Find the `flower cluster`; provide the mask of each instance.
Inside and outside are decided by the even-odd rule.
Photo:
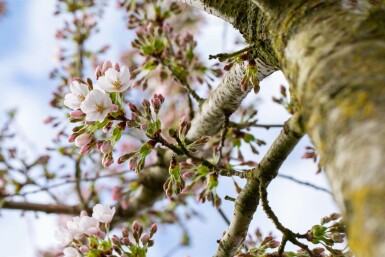
[[[89,257],[104,256],[110,255],[114,253],[127,257],[135,256],[146,257],[147,249],[155,243],[152,237],[157,232],[157,225],[153,224],[150,229],[150,233],[145,233],[142,225],[135,221],[132,225],[132,236],[136,242],[129,241],[129,228],[123,228],[121,237],[114,235],[110,238],[108,236],[110,224],[115,213],[115,208],[111,208],[106,205],[98,204],[93,207],[93,214],[91,218],[83,211],[80,216],[75,217],[70,221],[67,222],[67,228],[61,228],[55,232],[55,238],[59,241],[62,246],[66,246],[63,251],[65,257],[78,257],[85,256]]]
[[[344,243],[346,234],[346,227],[343,222],[340,214],[334,213],[330,215],[321,219],[321,225],[314,225],[311,230],[307,231],[307,240],[315,244],[320,244],[334,256],[351,256],[351,252],[349,250],[345,250],[335,249],[335,244]],[[325,256],[324,254],[320,256]]]
[[[116,97],[116,93],[121,93],[127,90],[131,85],[129,69],[125,66],[121,67],[116,63],[113,67],[110,61],[106,61],[103,65],[96,68],[96,74],[97,82],[94,86],[90,80],[86,83],[77,78],[71,83],[70,88],[71,93],[65,95],[64,104],[75,111],[71,113],[71,117],[77,119],[82,118],[83,114],[85,114],[85,121],[91,122],[96,121],[103,122],[109,113],[118,111],[117,101],[113,102],[111,97]]]
[[[92,217],[88,216],[86,212],[83,211],[80,216],[73,217],[71,220],[67,222],[67,228],[61,228],[55,232],[55,238],[59,241],[60,245],[64,246],[68,245],[75,240],[81,240],[85,236],[91,236],[93,235],[104,238],[104,232],[100,229],[102,224],[108,225],[111,222],[115,212],[115,207],[111,208],[106,205],[98,204],[94,206],[93,211]]]
[[[274,249],[280,246],[280,242],[276,240],[271,236],[268,236],[264,238],[258,247],[255,247],[248,249],[247,253],[241,253],[236,255],[235,257],[245,257],[264,256],[270,256],[267,252],[266,254],[266,250],[270,249]]]

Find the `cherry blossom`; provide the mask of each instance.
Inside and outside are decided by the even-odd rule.
[[[130,72],[128,68],[124,66],[122,66],[119,70],[112,68],[108,68],[105,73],[104,76],[99,77],[98,82],[98,86],[107,92],[122,92],[126,90],[130,87],[132,83],[130,83]]]
[[[87,216],[82,216],[80,219],[79,224],[79,228],[84,234],[91,235],[96,234],[99,230],[99,222],[97,219]]]
[[[111,106],[112,102],[108,94],[98,89],[95,89],[90,92],[87,96],[85,100],[81,103],[81,109],[86,115],[86,121],[98,121],[102,122],[110,111]]]
[[[68,247],[63,250],[64,256],[65,257],[82,257],[81,253],[79,253],[79,252],[76,248],[72,247]]]
[[[98,220],[102,223],[110,223],[112,219],[115,212],[115,207],[111,208],[107,205],[97,204],[93,207],[93,213],[92,217]]]
[[[71,93],[67,94],[65,97],[64,101],[64,105],[65,105],[71,109],[75,110],[79,109],[81,104],[85,99],[87,95],[89,92],[88,86],[85,84],[81,83],[78,81],[74,80],[70,85],[70,89]]]
[[[58,241],[59,241],[60,246],[65,246],[69,244],[73,239],[73,237],[71,233],[66,229],[62,228],[56,230],[54,234],[55,239]]]
[[[69,232],[70,232],[73,237],[78,237],[82,235],[83,234],[80,228],[80,217],[76,216],[77,217],[73,217],[71,221],[67,221],[67,228]]]

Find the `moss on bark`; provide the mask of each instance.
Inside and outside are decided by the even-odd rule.
[[[275,20],[271,18],[269,22],[273,35],[273,44],[284,71],[292,85],[291,93],[304,117],[304,126],[319,151],[324,165],[337,200],[345,215],[351,240],[351,246],[358,256],[385,256],[385,208],[381,202],[385,197],[385,190],[378,190],[385,187],[385,176],[383,171],[385,163],[383,156],[385,152],[385,103],[385,10],[377,7],[361,11],[345,10],[339,2],[315,0],[313,1],[295,1],[292,7]]]

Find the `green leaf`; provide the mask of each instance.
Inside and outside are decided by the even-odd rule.
[[[199,169],[197,169],[199,174],[203,175],[207,175],[210,171],[211,170],[207,167],[202,165],[197,168]]]
[[[239,138],[235,138],[234,137],[233,142],[234,147],[240,147],[241,145],[241,140]]]
[[[249,134],[245,134],[243,140],[247,143],[249,143],[255,140],[255,137],[253,135]]]
[[[99,257],[100,255],[100,251],[96,249],[91,249],[84,255],[87,257]]]
[[[164,49],[165,45],[162,39],[155,39],[154,46],[155,50],[158,52],[162,52]]]
[[[175,167],[171,168],[171,165],[169,169],[169,174],[174,177],[174,178],[179,179],[181,175],[180,174],[180,166],[178,163]]]
[[[194,53],[192,49],[191,49],[187,51],[186,56],[189,61],[191,61],[194,57]]]
[[[141,51],[146,55],[151,55],[154,51],[153,47],[149,45],[144,45],[141,47]],[[144,67],[148,64],[145,64],[143,68],[146,69],[148,68]]]
[[[158,66],[152,61],[148,61],[145,65],[144,63],[143,69],[145,70],[149,70],[149,71],[153,70]]]
[[[112,133],[112,137],[113,137],[115,142],[116,142],[120,139],[122,135],[122,131],[119,127],[115,127]]]

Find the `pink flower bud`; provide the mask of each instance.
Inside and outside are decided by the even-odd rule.
[[[80,110],[74,110],[76,111],[72,111],[70,114],[71,117],[75,119],[81,119],[84,115],[84,113]]]
[[[110,68],[112,68],[112,63],[109,61],[105,61],[102,66],[101,71],[103,74]]]
[[[122,233],[123,237],[128,237],[128,229],[129,228],[125,227],[122,229]]]
[[[96,234],[97,237],[102,240],[105,238],[105,233],[104,232],[99,230]]]
[[[134,157],[130,159],[128,167],[129,165],[129,170],[134,170],[136,165],[137,159],[137,157]]]
[[[110,152],[111,150],[111,141],[104,141],[101,146],[100,149],[103,154],[106,154]]]
[[[80,148],[82,148],[83,147],[91,142],[92,138],[90,134],[85,133],[83,134],[82,134],[75,138],[75,145]]]
[[[119,200],[122,196],[123,195],[122,192],[122,187],[119,187],[117,186],[113,188],[112,191],[112,199],[116,201],[117,200]]]
[[[157,229],[157,224],[153,223],[155,224],[152,224],[150,231],[150,236],[151,236],[156,233],[158,228]]]
[[[118,63],[114,63],[114,66],[113,66],[115,70],[118,70],[116,71],[120,72],[120,65]]]
[[[150,238],[150,235],[146,233],[144,233],[141,237],[140,239],[144,246],[145,245],[146,245]]]
[[[102,164],[105,168],[106,168],[112,165],[114,161],[113,157],[110,155],[105,155],[104,157],[103,155]]]
[[[86,253],[90,250],[89,249],[86,245],[82,245],[79,249],[81,253],[85,254]]]
[[[102,145],[103,145],[104,142],[103,141],[99,141],[99,143],[98,141],[96,145],[98,150],[100,150]]]
[[[119,108],[118,105],[112,104],[111,103],[110,108],[111,112],[117,112]]]
[[[98,65],[95,70],[95,73],[94,74],[96,79],[98,79],[102,74],[102,69],[100,65]]]
[[[82,210],[80,214],[80,217],[87,216],[88,216],[88,213],[84,210]]]
[[[280,242],[276,240],[273,240],[271,241],[267,244],[269,248],[273,248],[272,249],[279,247],[280,243]]]
[[[180,120],[180,127],[182,127],[186,126],[189,120],[188,120],[187,116],[183,116]]]
[[[188,179],[192,177],[193,175],[193,173],[191,172],[185,172],[182,174],[182,178],[184,179]]]
[[[82,155],[84,155],[90,152],[91,148],[92,147],[88,144],[82,147],[81,148],[79,153]]]
[[[159,100],[161,99],[155,98],[153,99],[152,100],[152,104],[154,109],[157,114],[161,106],[161,101]]]
[[[141,225],[138,221],[135,220],[132,225],[132,228],[133,232],[136,232],[140,229]]]
[[[74,134],[76,133],[73,134],[69,137],[68,142],[73,143],[71,142],[75,142],[75,140],[78,135],[79,134]]]

